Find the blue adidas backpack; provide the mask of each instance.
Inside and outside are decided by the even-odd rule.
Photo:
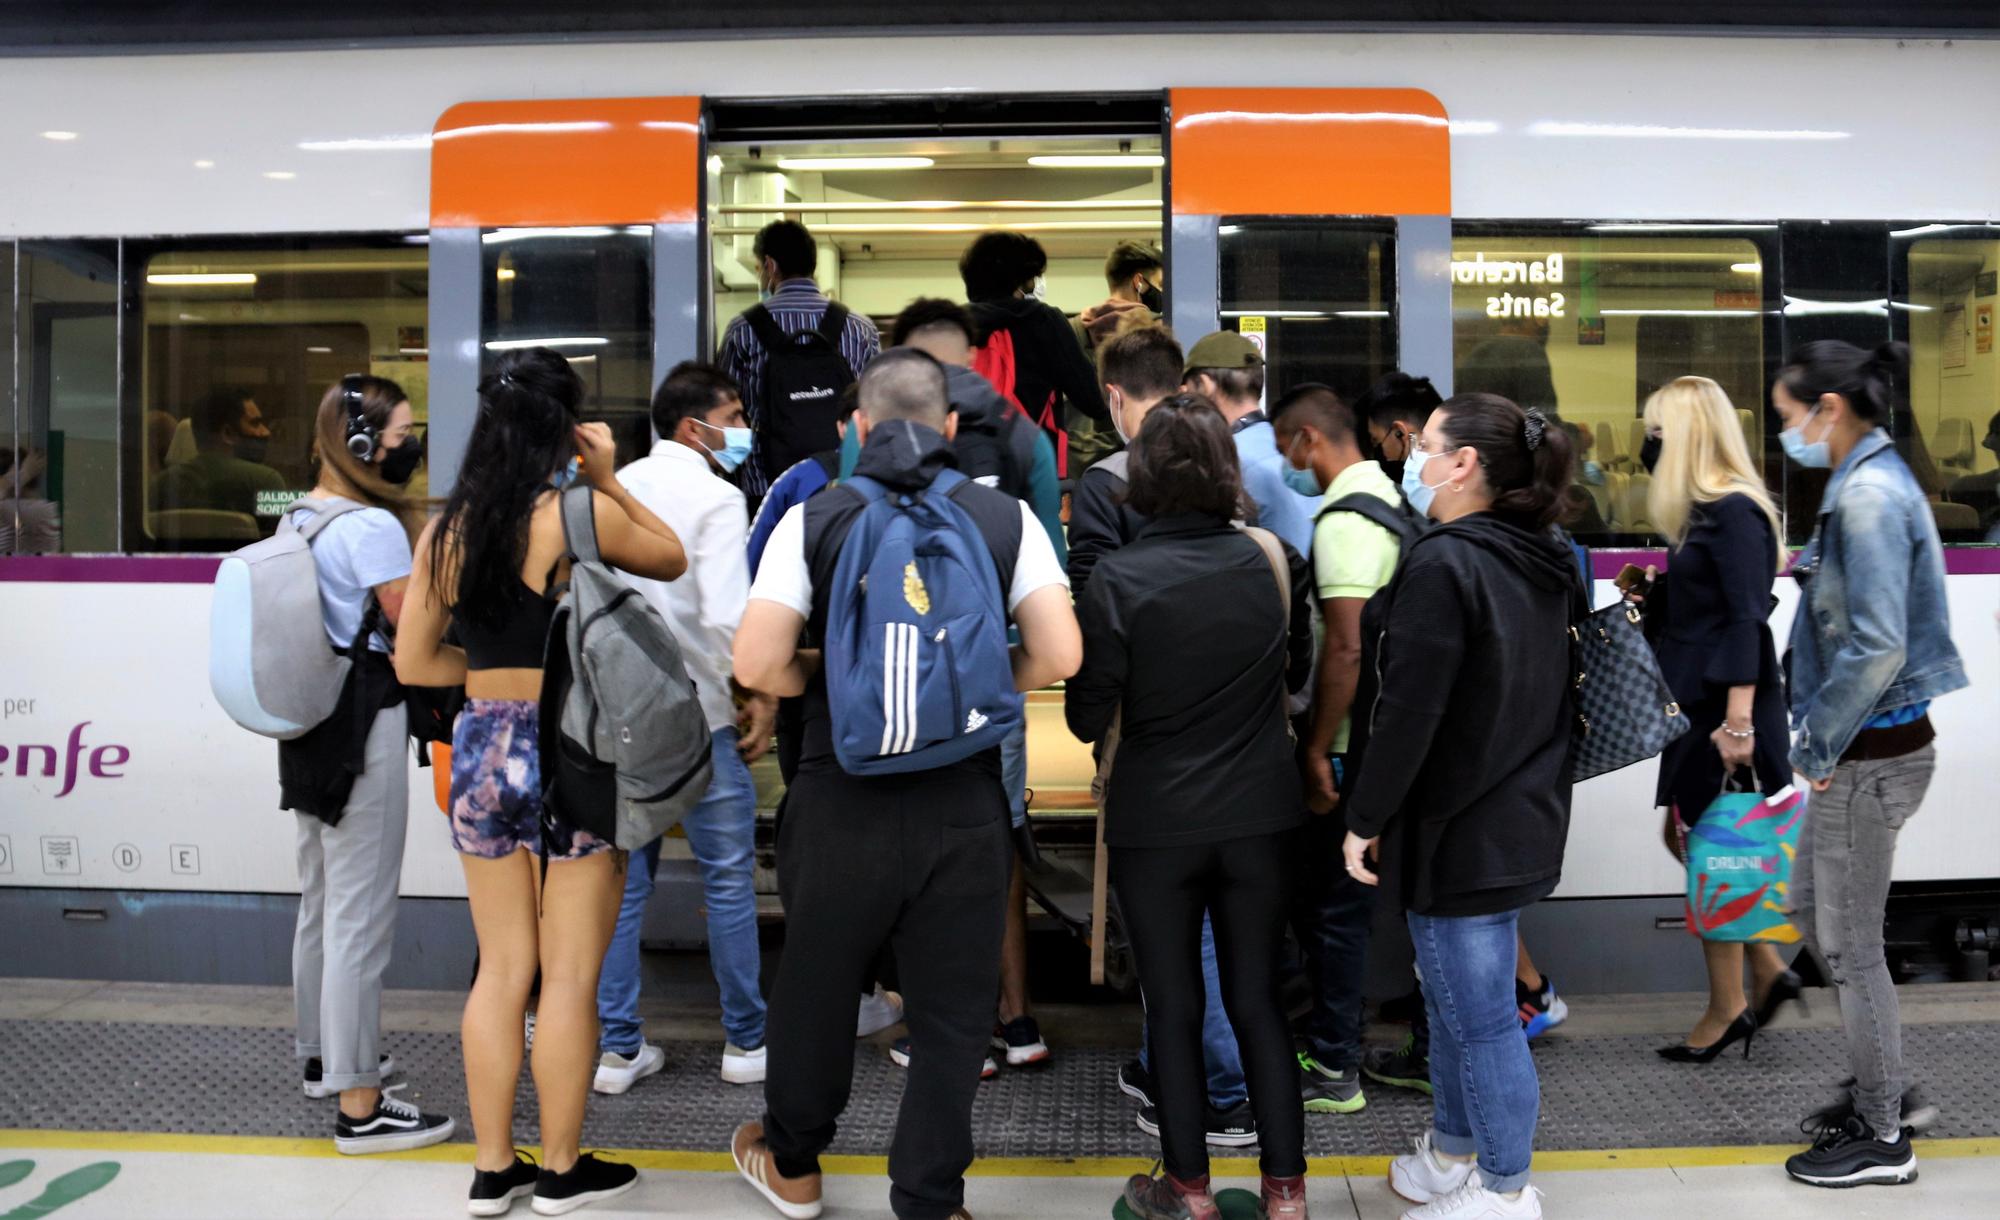
[[[967,481],[957,471],[943,470],[926,490],[903,494],[861,475],[845,483],[867,502],[840,546],[829,602],[824,645],[824,669],[836,756],[845,772],[860,776],[934,770],[998,745],[1023,719],[1023,701],[1013,684],[1004,601],[992,556],[974,520],[949,494]]]

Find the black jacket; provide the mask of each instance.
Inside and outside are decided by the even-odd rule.
[[[1092,465],[1077,482],[1072,494],[1068,533],[1067,571],[1074,596],[1081,603],[1098,560],[1136,539],[1148,520],[1124,504],[1127,487],[1128,450],[1121,450]]]
[[[1032,420],[1039,420],[1052,391],[1068,402],[1069,407],[1099,421],[1109,418],[1094,368],[1077,343],[1068,319],[1057,309],[1030,296],[975,302],[968,307],[984,336],[1003,329],[1010,333],[1014,347],[1016,370],[1014,396]],[[1058,427],[1065,427],[1068,419],[1059,406],[1055,418]]]
[[[1413,545],[1387,592],[1391,600],[1377,654],[1382,686],[1372,709],[1372,725],[1351,794],[1343,804],[1348,828],[1361,837],[1382,836],[1379,874],[1392,901],[1423,915],[1466,916],[1519,909],[1551,893],[1559,881],[1570,812],[1569,764],[1571,660],[1568,626],[1578,573],[1573,553],[1552,536],[1516,527],[1487,512],[1435,527]]]
[[[1180,846],[1278,832],[1301,824],[1306,814],[1283,707],[1284,692],[1304,686],[1311,669],[1310,572],[1303,559],[1288,550],[1292,615],[1285,622],[1270,563],[1257,543],[1230,525],[1200,514],[1151,520],[1132,543],[1104,557],[1078,609],[1086,646],[1081,670],[1066,683],[1065,713],[1071,732],[1084,741],[1099,741],[1122,705],[1125,712],[1107,800],[1105,842],[1116,847]]]
[[[1692,727],[1663,751],[1655,802],[1676,805],[1690,826],[1724,786],[1720,758],[1710,737],[1726,717],[1728,689],[1736,685],[1755,685],[1752,719],[1756,731],[1754,769],[1760,790],[1771,796],[1792,782],[1786,697],[1768,617],[1771,611],[1777,549],[1768,518],[1748,496],[1732,494],[1712,503],[1693,505],[1687,536],[1646,608],[1663,674]]]

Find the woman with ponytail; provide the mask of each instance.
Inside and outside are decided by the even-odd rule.
[[[1537,1192],[1528,1183],[1540,1090],[1516,999],[1517,930],[1520,911],[1550,893],[1559,882],[1570,809],[1571,656],[1568,628],[1580,578],[1573,553],[1552,529],[1571,479],[1571,440],[1559,424],[1493,394],[1454,396],[1436,408],[1412,443],[1401,484],[1413,506],[1439,524],[1411,545],[1384,597],[1383,627],[1364,643],[1363,675],[1379,675],[1379,690],[1356,694],[1356,734],[1365,733],[1346,813],[1345,867],[1361,882],[1380,885],[1407,914],[1429,1018],[1433,1123],[1412,1152],[1392,1162],[1390,1185],[1415,1205],[1404,1220],[1531,1220],[1541,1215]]]
[[[623,892],[625,853],[586,833],[557,827],[544,843],[538,824],[542,790],[537,743],[544,645],[555,604],[550,593],[569,573],[559,492],[578,476],[587,480],[599,549],[607,564],[636,576],[672,581],[687,568],[683,547],[670,528],[624,490],[613,475],[614,442],[606,425],[578,421],[584,386],[564,358],[546,347],[509,352],[479,385],[479,409],[458,476],[441,512],[418,540],[407,613],[396,649],[396,673],[409,685],[465,686],[467,699],[453,736],[450,825],[465,875],[481,960],[461,1023],[470,1110],[477,1146],[469,1209],[476,1215],[502,1215],[514,1199],[533,1192],[536,1212],[555,1214],[624,1192],[637,1180],[635,1169],[579,1153],[582,1118],[597,1058],[596,984]],[[539,1168],[512,1148],[514,1102],[523,1053],[525,1010],[538,969],[542,980],[532,1059],[543,1155]],[[454,621],[462,647],[443,642]]]
[[[1791,766],[1813,790],[1791,882],[1790,913],[1839,997],[1853,1079],[1849,1095],[1809,1119],[1818,1129],[1814,1146],[1787,1161],[1789,1175],[1811,1185],[1901,1184],[1917,1177],[1906,1124],[1920,1112],[1902,1058],[1897,1000],[1884,952],[1884,915],[1898,833],[1921,804],[1936,765],[1929,702],[1968,683],[1951,638],[1941,544],[1927,497],[1885,431],[1909,354],[1901,343],[1870,351],[1831,340],[1806,344],[1787,362],[1772,390],[1772,403],[1786,424],[1780,439],[1791,461],[1831,472],[1809,542],[1792,566],[1803,592],[1793,623],[1790,654]]]

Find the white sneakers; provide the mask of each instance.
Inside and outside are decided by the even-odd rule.
[[[1454,1191],[1474,1176],[1475,1163],[1471,1161],[1462,1162],[1445,1158],[1436,1153],[1432,1145],[1432,1132],[1427,1130],[1415,1139],[1413,1153],[1394,1158],[1389,1169],[1389,1184],[1396,1194],[1414,1203],[1425,1204]]]
[[[904,1013],[902,1000],[897,993],[887,991],[878,983],[871,994],[862,998],[858,1010],[856,1038],[867,1038],[902,1021]]]
[[[638,1053],[630,1057],[607,1051],[602,1055],[593,1080],[593,1090],[601,1094],[616,1095],[625,1093],[642,1078],[660,1072],[664,1067],[666,1058],[662,1049],[655,1044],[643,1043]]]
[[[766,1079],[767,1051],[765,1047],[760,1046],[753,1050],[745,1050],[731,1044],[725,1046],[719,1075],[724,1082],[737,1085],[761,1083]]]
[[[1402,1220],[1541,1220],[1540,1192],[1532,1186],[1525,1187],[1512,1197],[1488,1190],[1475,1174],[1453,1191],[1405,1213]]]

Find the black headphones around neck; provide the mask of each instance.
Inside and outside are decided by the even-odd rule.
[[[350,454],[360,461],[366,462],[372,459],[379,443],[379,435],[376,429],[368,423],[365,414],[365,401],[361,375],[347,375],[340,383],[342,401],[346,411],[346,446]]]

